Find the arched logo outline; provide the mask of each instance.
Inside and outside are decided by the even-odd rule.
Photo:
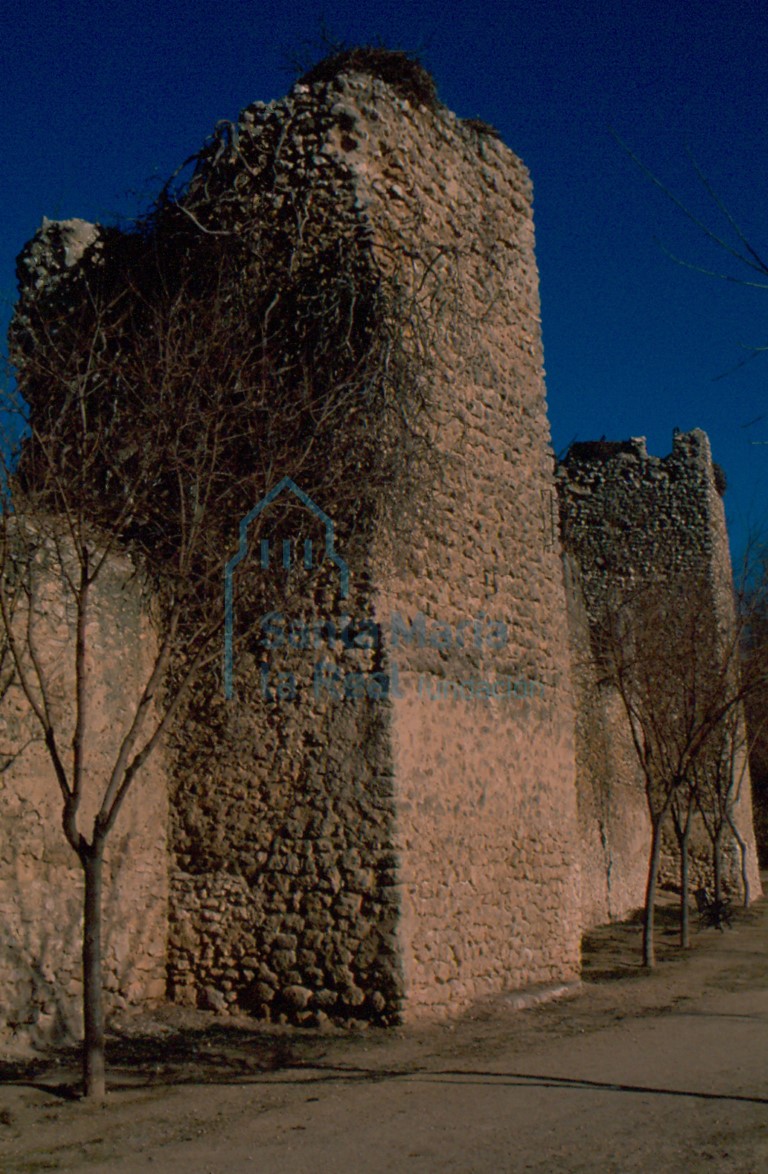
[[[224,572],[225,623],[224,642],[224,690],[226,699],[231,700],[233,693],[233,631],[234,571],[247,554],[248,544],[248,529],[257,516],[285,490],[290,490],[325,526],[325,554],[338,569],[340,576],[340,593],[342,598],[347,598],[349,590],[349,566],[334,549],[334,526],[330,517],[289,477],[285,477],[240,520],[238,550],[226,564]]]

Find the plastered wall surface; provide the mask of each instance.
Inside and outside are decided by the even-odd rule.
[[[61,795],[40,728],[17,681],[7,684],[1,703],[3,769],[0,778],[0,1025],[5,1041],[29,1042],[66,1038],[80,1029],[82,992],[80,953],[82,914],[82,871],[61,830]],[[104,967],[108,1009],[113,1010],[164,998],[168,887],[166,782],[160,756],[149,764],[125,805],[108,846],[105,874],[105,915]],[[133,569],[125,560],[111,562],[94,593],[88,624],[86,766],[81,826],[87,831],[112,768],[120,740],[133,717],[135,701],[149,673],[156,645]],[[62,588],[58,554],[50,542],[38,557],[32,580],[32,633],[67,768],[71,767],[72,701],[74,686],[74,615],[71,598]],[[22,641],[29,613],[24,600],[19,601],[13,631]],[[40,693],[27,656],[24,665],[38,697]]]
[[[576,728],[575,751],[577,783],[580,857],[580,900],[582,925],[590,928],[628,915],[642,905],[648,862],[650,827],[643,779],[620,697],[600,683],[600,675],[594,660],[579,564],[572,554],[564,553],[564,568],[569,611],[573,677],[576,695]]]
[[[436,631],[446,626],[453,640],[443,649],[398,646],[389,655],[399,665],[403,696],[395,700],[392,729],[402,912],[401,919],[406,1017],[452,1013],[478,996],[524,985],[571,979],[578,974],[579,922],[573,879],[578,866],[573,781],[573,719],[562,580],[551,515],[553,489],[544,391],[530,181],[518,159],[499,140],[471,131],[446,111],[432,117],[397,103],[387,118],[376,81],[351,77],[341,97],[348,113],[347,157],[383,263],[399,257],[398,280],[408,287],[421,282],[439,305],[433,376],[439,408],[436,442],[444,456],[442,477],[422,510],[414,511],[410,540],[396,546],[382,567],[380,609],[408,616],[422,612]],[[439,277],[410,272],[405,259],[427,247],[440,259]],[[481,635],[458,647],[456,636],[467,621],[478,622]],[[494,623],[503,623],[506,638],[494,640]]]
[[[214,811],[226,801],[233,831],[219,831],[226,870],[214,858],[195,876],[194,854],[181,850],[174,876],[171,969],[175,992],[216,1001],[223,977],[230,1002],[255,1000],[262,1014],[420,1015],[453,1013],[481,993],[576,977],[578,969],[579,917],[572,878],[577,866],[570,673],[563,616],[565,601],[552,516],[553,491],[542,370],[538,298],[528,173],[500,142],[464,127],[449,111],[418,109],[375,78],[355,73],[324,87],[296,87],[284,102],[245,110],[240,124],[255,141],[280,142],[281,159],[310,190],[314,231],[339,232],[339,217],[355,217],[377,266],[402,289],[405,304],[417,296],[430,304],[434,444],[444,460],[425,497],[415,497],[396,533],[372,528],[363,589],[360,564],[351,566],[355,615],[370,614],[382,627],[381,664],[393,686],[387,699],[301,701],[281,706],[279,736],[265,727],[264,700],[239,677],[240,722],[254,733],[237,760],[242,781],[232,790],[234,746],[216,751],[216,777],[204,800]],[[181,849],[200,802],[181,778],[175,841]],[[245,880],[231,865],[244,829],[258,861]],[[511,694],[491,699],[463,695],[484,683]],[[503,647],[490,648],[494,623],[504,626]],[[279,767],[264,751],[280,737]],[[288,864],[264,843],[277,835]],[[333,185],[333,219],[322,203]],[[393,614],[409,635],[392,635]],[[450,647],[434,648],[439,632]],[[419,621],[428,635],[420,647]]]

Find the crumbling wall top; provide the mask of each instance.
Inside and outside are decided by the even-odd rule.
[[[698,428],[685,433],[675,429],[671,452],[662,458],[647,453],[645,437],[616,442],[604,441],[573,443],[557,470],[563,548],[579,560],[589,614],[595,619],[605,602],[607,592],[635,582],[675,574],[713,573],[713,567],[727,564],[727,543],[719,485],[707,435]]]
[[[707,434],[701,428],[685,432],[674,429],[672,451],[662,458],[648,453],[646,437],[634,437],[621,441],[600,440],[573,442],[558,467],[558,474],[571,482],[592,477],[600,479],[610,476],[616,469],[635,466],[660,472],[665,470],[670,474],[685,468],[699,467],[704,470],[710,470],[712,466],[711,448]]]

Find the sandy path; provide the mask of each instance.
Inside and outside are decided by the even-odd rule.
[[[15,1119],[0,1142],[0,1170],[7,1174],[49,1169],[104,1174],[129,1174],[158,1170],[168,1174],[383,1174],[396,1171],[483,1174],[524,1171],[615,1174],[714,1171],[761,1174],[768,1169],[768,908],[764,904],[730,934],[697,934],[693,956],[667,965],[660,974],[586,986],[575,998],[530,1011],[512,1013],[502,1000],[450,1029],[316,1040],[316,1055],[291,1066],[225,1082],[114,1091],[106,1108],[62,1103],[46,1090],[13,1084],[1,1091]]]

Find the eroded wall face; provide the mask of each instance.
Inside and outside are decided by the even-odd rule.
[[[82,870],[62,831],[62,797],[38,725],[17,680],[8,680],[8,656],[3,661],[5,688],[0,705],[3,769],[0,775],[0,1032],[6,1041],[51,1042],[81,1031]],[[167,793],[160,755],[154,756],[138,776],[108,841],[104,887],[104,975],[108,1011],[165,997],[167,906]],[[89,836],[97,799],[104,792],[121,738],[127,730],[151,668],[156,646],[131,566],[114,559],[103,568],[92,590],[86,633],[86,686],[88,699],[84,740],[86,777],[80,826]],[[74,611],[62,585],[57,555],[50,548],[42,554],[47,569],[35,572],[31,630],[65,766],[70,771],[74,684]],[[23,647],[28,610],[20,599],[13,628]],[[23,661],[34,690],[41,695],[27,655]]]
[[[370,527],[366,549],[350,560],[350,615],[370,617],[381,629],[381,645],[360,671],[385,675],[389,685],[382,697],[304,694],[278,706],[264,700],[256,663],[238,668],[236,709],[217,722],[190,726],[190,754],[180,753],[174,773],[171,974],[173,997],[215,1006],[242,1005],[268,1017],[310,1021],[322,1015],[377,1018],[454,1014],[480,994],[574,978],[578,969],[579,929],[572,703],[544,389],[529,179],[518,159],[498,141],[463,126],[450,112],[414,107],[376,79],[352,74],[320,87],[297,86],[284,102],[245,111],[242,126],[251,141],[280,144],[280,185],[297,184],[306,214],[302,239],[324,247],[342,232],[355,239],[398,298],[392,334],[402,340],[429,406],[419,423],[430,433],[430,451],[396,517]],[[345,678],[355,666],[338,646],[321,652]],[[310,674],[300,655],[280,655],[271,668]],[[311,622],[333,618],[318,601],[304,608]],[[442,649],[433,644],[434,625],[451,634]],[[489,638],[494,623],[504,626],[504,640]],[[336,502],[318,503],[336,520]]]
[[[431,429],[440,472],[409,510],[400,534],[376,536],[377,615],[402,619],[387,643],[388,665],[396,668],[400,695],[393,699],[392,736],[401,904],[400,941],[405,980],[404,1017],[453,1015],[479,996],[536,984],[571,980],[579,969],[578,863],[573,757],[573,714],[562,577],[556,538],[552,469],[545,403],[530,184],[525,167],[499,140],[470,131],[445,110],[433,115],[387,97],[372,78],[347,78],[339,99],[347,120],[344,134],[330,135],[338,157],[346,157],[372,228],[375,256],[411,297],[428,302],[433,409]]]
[[[342,682],[355,673],[362,683],[373,675],[371,657],[334,644],[294,650],[261,650],[256,668],[253,654],[235,662],[233,700],[212,699],[203,721],[185,723],[173,774],[172,830],[174,847],[169,961],[170,995],[174,1000],[219,1010],[237,1006],[266,1019],[317,1023],[325,1016],[391,1021],[399,1009],[401,989],[397,927],[398,907],[393,839],[393,796],[387,703],[366,696],[344,697]],[[338,613],[331,607],[303,614],[302,624],[322,623]],[[279,675],[291,674],[292,686],[280,695]]]
[[[233,666],[233,696],[226,701],[218,671],[201,681],[174,739],[171,821],[172,854],[169,989],[173,999],[220,1010],[236,1006],[273,1021],[322,1022],[324,1017],[390,1022],[399,1015],[402,993],[389,700],[382,678],[382,648],[345,647],[347,628],[373,614],[368,522],[358,516],[357,491],[347,484],[314,503],[335,524],[340,553],[349,563],[349,593],[343,593],[336,569],[260,588],[260,540],[281,544],[274,536],[284,521],[289,489],[248,529],[249,555],[236,570],[235,595],[237,648]],[[257,192],[266,213],[256,230],[271,255],[284,249],[306,279],[303,294],[310,300],[327,280],[328,268],[342,252],[355,278],[368,271],[369,232],[348,167],[326,150],[328,131],[337,125],[334,88],[296,86],[287,99],[267,107],[259,102],[242,113],[237,133],[248,165],[216,156],[198,183],[229,196],[230,181],[241,192],[245,217]],[[309,491],[300,474],[306,451],[288,452],[265,486],[265,493],[287,476]],[[259,625],[265,614],[279,615],[286,640],[273,648]],[[307,533],[290,537],[298,551],[311,533],[317,551],[326,539],[306,509]],[[222,552],[222,565],[236,550],[240,515],[230,519],[233,548]],[[274,274],[275,317],[282,312],[280,274]],[[250,583],[259,602],[250,616],[243,610]],[[350,449],[342,427],[334,444]],[[363,692],[347,690],[353,676]],[[362,480],[366,470],[358,465],[352,476]]]
[[[568,734],[541,700],[511,703],[417,700],[410,698],[400,702],[395,719],[399,768],[399,837],[403,910],[401,928],[406,984],[405,1018],[451,1015],[482,996],[538,984],[554,984],[575,978],[578,971],[579,916],[575,898],[573,842],[550,784],[569,748]],[[441,672],[431,676],[430,687],[439,688],[444,679]]]
[[[650,825],[642,775],[623,704],[616,690],[602,682],[592,638],[605,611],[654,583],[689,584],[702,595],[700,613],[712,615],[711,638],[717,624],[726,627],[734,622],[730,556],[722,501],[716,489],[709,444],[705,433],[696,430],[675,436],[672,453],[663,459],[647,455],[644,440],[576,444],[560,468],[558,478],[563,540],[569,579],[571,641],[577,700],[577,766],[582,855],[582,901],[586,927],[625,914],[643,905],[650,841]],[[744,868],[752,898],[760,893],[753,827],[748,769],[736,768],[741,780],[733,815],[745,846]],[[695,815],[690,843],[691,887],[712,883],[712,847],[700,818]],[[668,828],[663,841],[660,882],[679,885],[679,855],[673,832]],[[725,881],[735,893],[740,889],[741,854],[732,835],[724,841]],[[681,655],[690,655],[690,637],[681,631]]]
[[[580,868],[580,900],[582,924],[587,928],[628,916],[642,903],[648,864],[650,828],[644,782],[621,700],[615,691],[602,682],[593,652],[579,566],[573,555],[564,556],[573,678],[576,700],[576,771],[578,783],[578,813]]]

